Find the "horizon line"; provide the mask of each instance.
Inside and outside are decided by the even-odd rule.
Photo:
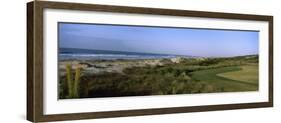
[[[201,56],[191,55],[175,54],[160,53],[144,52],[139,52],[131,51],[117,50],[119,51],[115,50],[111,50],[97,49],[91,49],[79,48],[63,47],[59,47],[59,49],[63,48],[74,49],[89,50],[97,50],[108,51],[119,52],[123,52],[138,53],[151,54],[166,55],[170,55],[181,56],[196,57],[200,57],[215,58],[223,58],[232,57],[247,56],[255,56],[255,55],[259,56],[259,54],[249,54],[241,55],[225,56]]]

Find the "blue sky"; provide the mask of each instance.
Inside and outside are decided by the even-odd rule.
[[[206,29],[171,28],[148,27],[138,26],[103,25],[91,24],[83,24],[63,23],[59,23],[59,48],[71,48],[94,49],[102,50],[125,51],[136,52],[168,54],[187,55],[209,57],[226,57],[246,55],[258,54],[258,40],[259,32],[255,31],[222,30]]]

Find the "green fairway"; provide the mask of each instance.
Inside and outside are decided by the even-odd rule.
[[[234,80],[223,77],[217,76],[217,74],[231,72],[236,72],[241,71],[241,68],[236,66],[231,66],[233,67],[224,67],[220,68],[203,70],[199,71],[196,71],[191,74],[193,79],[196,81],[199,81],[204,82],[217,88],[222,89],[220,90],[226,92],[235,91],[256,91],[258,88],[258,84],[254,83],[244,82],[245,81]]]
[[[217,74],[218,76],[234,80],[246,82],[251,83],[258,83],[258,65],[247,65],[245,66],[241,66],[242,69],[238,71],[235,71],[223,73]]]

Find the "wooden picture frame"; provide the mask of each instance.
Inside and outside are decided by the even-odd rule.
[[[150,8],[130,7],[120,6],[98,5],[91,4],[69,3],[57,2],[35,1],[27,3],[27,120],[34,122],[45,122],[52,121],[73,120],[116,117],[148,115],[165,114],[176,113],[195,112],[208,111],[220,110],[241,109],[248,108],[271,107],[273,106],[273,16],[240,14],[210,12],[194,11],[180,10],[162,9]],[[139,14],[153,16],[157,15],[179,17],[189,17],[217,19],[239,20],[254,21],[264,22],[268,23],[268,60],[268,73],[259,73],[262,74],[267,74],[268,78],[267,85],[268,83],[267,93],[268,101],[246,103],[224,104],[204,105],[175,107],[153,108],[125,110],[94,112],[64,113],[66,114],[45,114],[44,111],[44,77],[44,43],[44,11],[47,9],[72,10],[82,11],[80,12],[87,11],[108,12],[128,14]]]

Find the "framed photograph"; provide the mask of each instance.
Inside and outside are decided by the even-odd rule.
[[[27,3],[27,67],[27,119],[34,122],[41,122],[129,116],[131,116],[193,112],[265,107],[273,107],[273,17],[266,15],[255,15],[194,11],[148,8],[102,5],[38,1]]]

